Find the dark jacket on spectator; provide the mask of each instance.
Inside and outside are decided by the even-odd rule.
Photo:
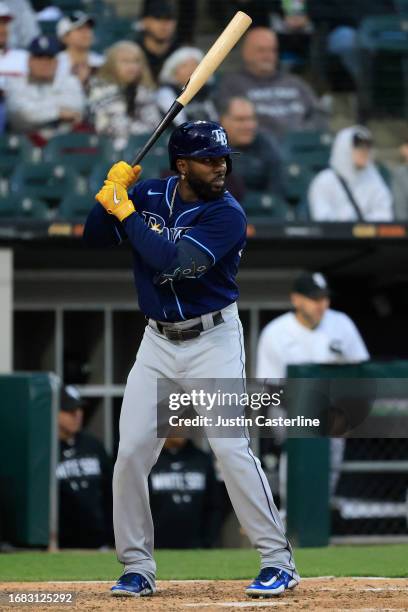
[[[238,194],[237,190],[241,183],[244,187],[239,191],[242,198],[247,190],[263,192],[283,196],[282,161],[277,148],[272,141],[262,134],[258,133],[252,143],[248,147],[242,148],[233,146],[233,149],[243,154],[234,156],[232,173],[227,177],[227,187],[236,198]]]
[[[362,20],[366,17],[378,15],[387,15],[395,13],[395,4],[394,0],[358,0],[353,2],[352,0],[307,0],[307,13],[311,20],[317,25],[326,25],[327,29],[330,30],[342,25],[357,28]]]
[[[164,54],[159,56],[152,53],[147,49],[144,43],[144,35],[143,31],[136,35],[135,41],[142,49],[146,57],[152,75],[155,81],[157,82],[158,76],[165,61],[178,47],[178,43],[175,39],[169,48]]]

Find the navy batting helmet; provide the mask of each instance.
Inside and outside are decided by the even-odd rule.
[[[230,148],[228,142],[227,133],[221,125],[215,122],[206,121],[185,122],[174,130],[169,140],[168,147],[170,163],[171,169],[177,171],[176,160],[182,158],[196,158],[219,157],[225,157],[227,161],[227,174],[231,173],[232,165],[230,154],[237,153]]]

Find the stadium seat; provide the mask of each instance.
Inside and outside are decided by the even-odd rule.
[[[132,26],[132,21],[127,18],[120,18],[109,16],[106,18],[98,19],[95,26],[94,35],[94,49],[99,52],[102,52],[116,42],[123,40],[127,40],[134,41],[135,37],[135,31]]]
[[[267,193],[254,191],[247,191],[242,201],[242,205],[249,218],[260,217],[277,220],[287,220],[291,211],[286,202],[282,199],[276,196]]]
[[[56,204],[69,192],[80,190],[81,184],[78,174],[70,168],[65,167],[61,164],[55,164],[44,162],[37,164],[19,164],[11,177],[9,189],[12,196],[24,197],[23,196],[42,199],[51,206]]]
[[[141,163],[143,170],[142,177],[143,179],[164,177],[169,175],[170,172],[167,145],[168,135],[163,135],[151,149]],[[134,158],[138,151],[146,142],[150,134],[144,135],[132,136],[129,140],[128,144],[123,154],[123,159],[130,161]]]
[[[46,203],[43,201],[38,199],[22,196],[24,197],[18,198],[0,197],[0,218],[11,218],[38,219],[47,220],[49,217],[49,210]]]
[[[297,163],[289,163],[284,168],[284,176],[285,196],[287,200],[292,206],[296,206],[300,205],[307,200],[307,194],[310,183],[313,177],[313,173],[308,168]]]
[[[48,142],[43,153],[43,161],[53,163],[60,163],[73,168],[78,173],[84,175],[88,175],[97,161],[104,157],[106,144],[106,140],[94,134],[84,133],[77,133],[73,133],[57,135]]]
[[[58,218],[68,221],[84,222],[91,209],[95,203],[94,194],[88,193],[90,194],[81,195],[73,193],[68,195],[63,199],[58,208]]]
[[[328,132],[314,131],[297,131],[295,132],[289,132],[286,136],[283,145],[284,157],[288,162],[306,166],[317,173],[328,165],[333,139],[332,135]]]
[[[28,139],[24,136],[12,135],[2,135],[0,138],[0,175],[6,178],[8,178],[10,174],[18,164],[23,161],[28,162],[33,161],[35,154],[35,149]]]
[[[89,176],[88,181],[88,189],[91,194],[96,194],[101,188],[106,178],[108,172],[112,165],[112,162],[108,161],[102,161],[94,166]]]
[[[387,16],[368,17],[362,22],[359,32],[359,42],[361,61],[362,65],[360,78],[358,82],[358,96],[360,116],[365,120],[372,116],[387,115],[397,117],[408,117],[408,17],[387,15]]]

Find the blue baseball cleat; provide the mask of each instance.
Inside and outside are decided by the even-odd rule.
[[[148,596],[152,595],[154,591],[146,579],[141,574],[135,573],[125,573],[118,579],[116,584],[111,589],[111,593],[113,596],[136,597]]]
[[[266,567],[261,570],[259,574],[251,584],[247,588],[245,592],[249,597],[271,597],[282,594],[285,590],[294,588],[298,585],[298,580],[294,579],[290,574],[283,570],[273,567]]]

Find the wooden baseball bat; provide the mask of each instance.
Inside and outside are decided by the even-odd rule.
[[[238,11],[193,72],[190,78],[177,98],[144,146],[140,150],[132,162],[132,166],[139,164],[143,158],[181,110],[185,107],[203,86],[219,66],[235,45],[252,23],[252,19],[242,11]]]

